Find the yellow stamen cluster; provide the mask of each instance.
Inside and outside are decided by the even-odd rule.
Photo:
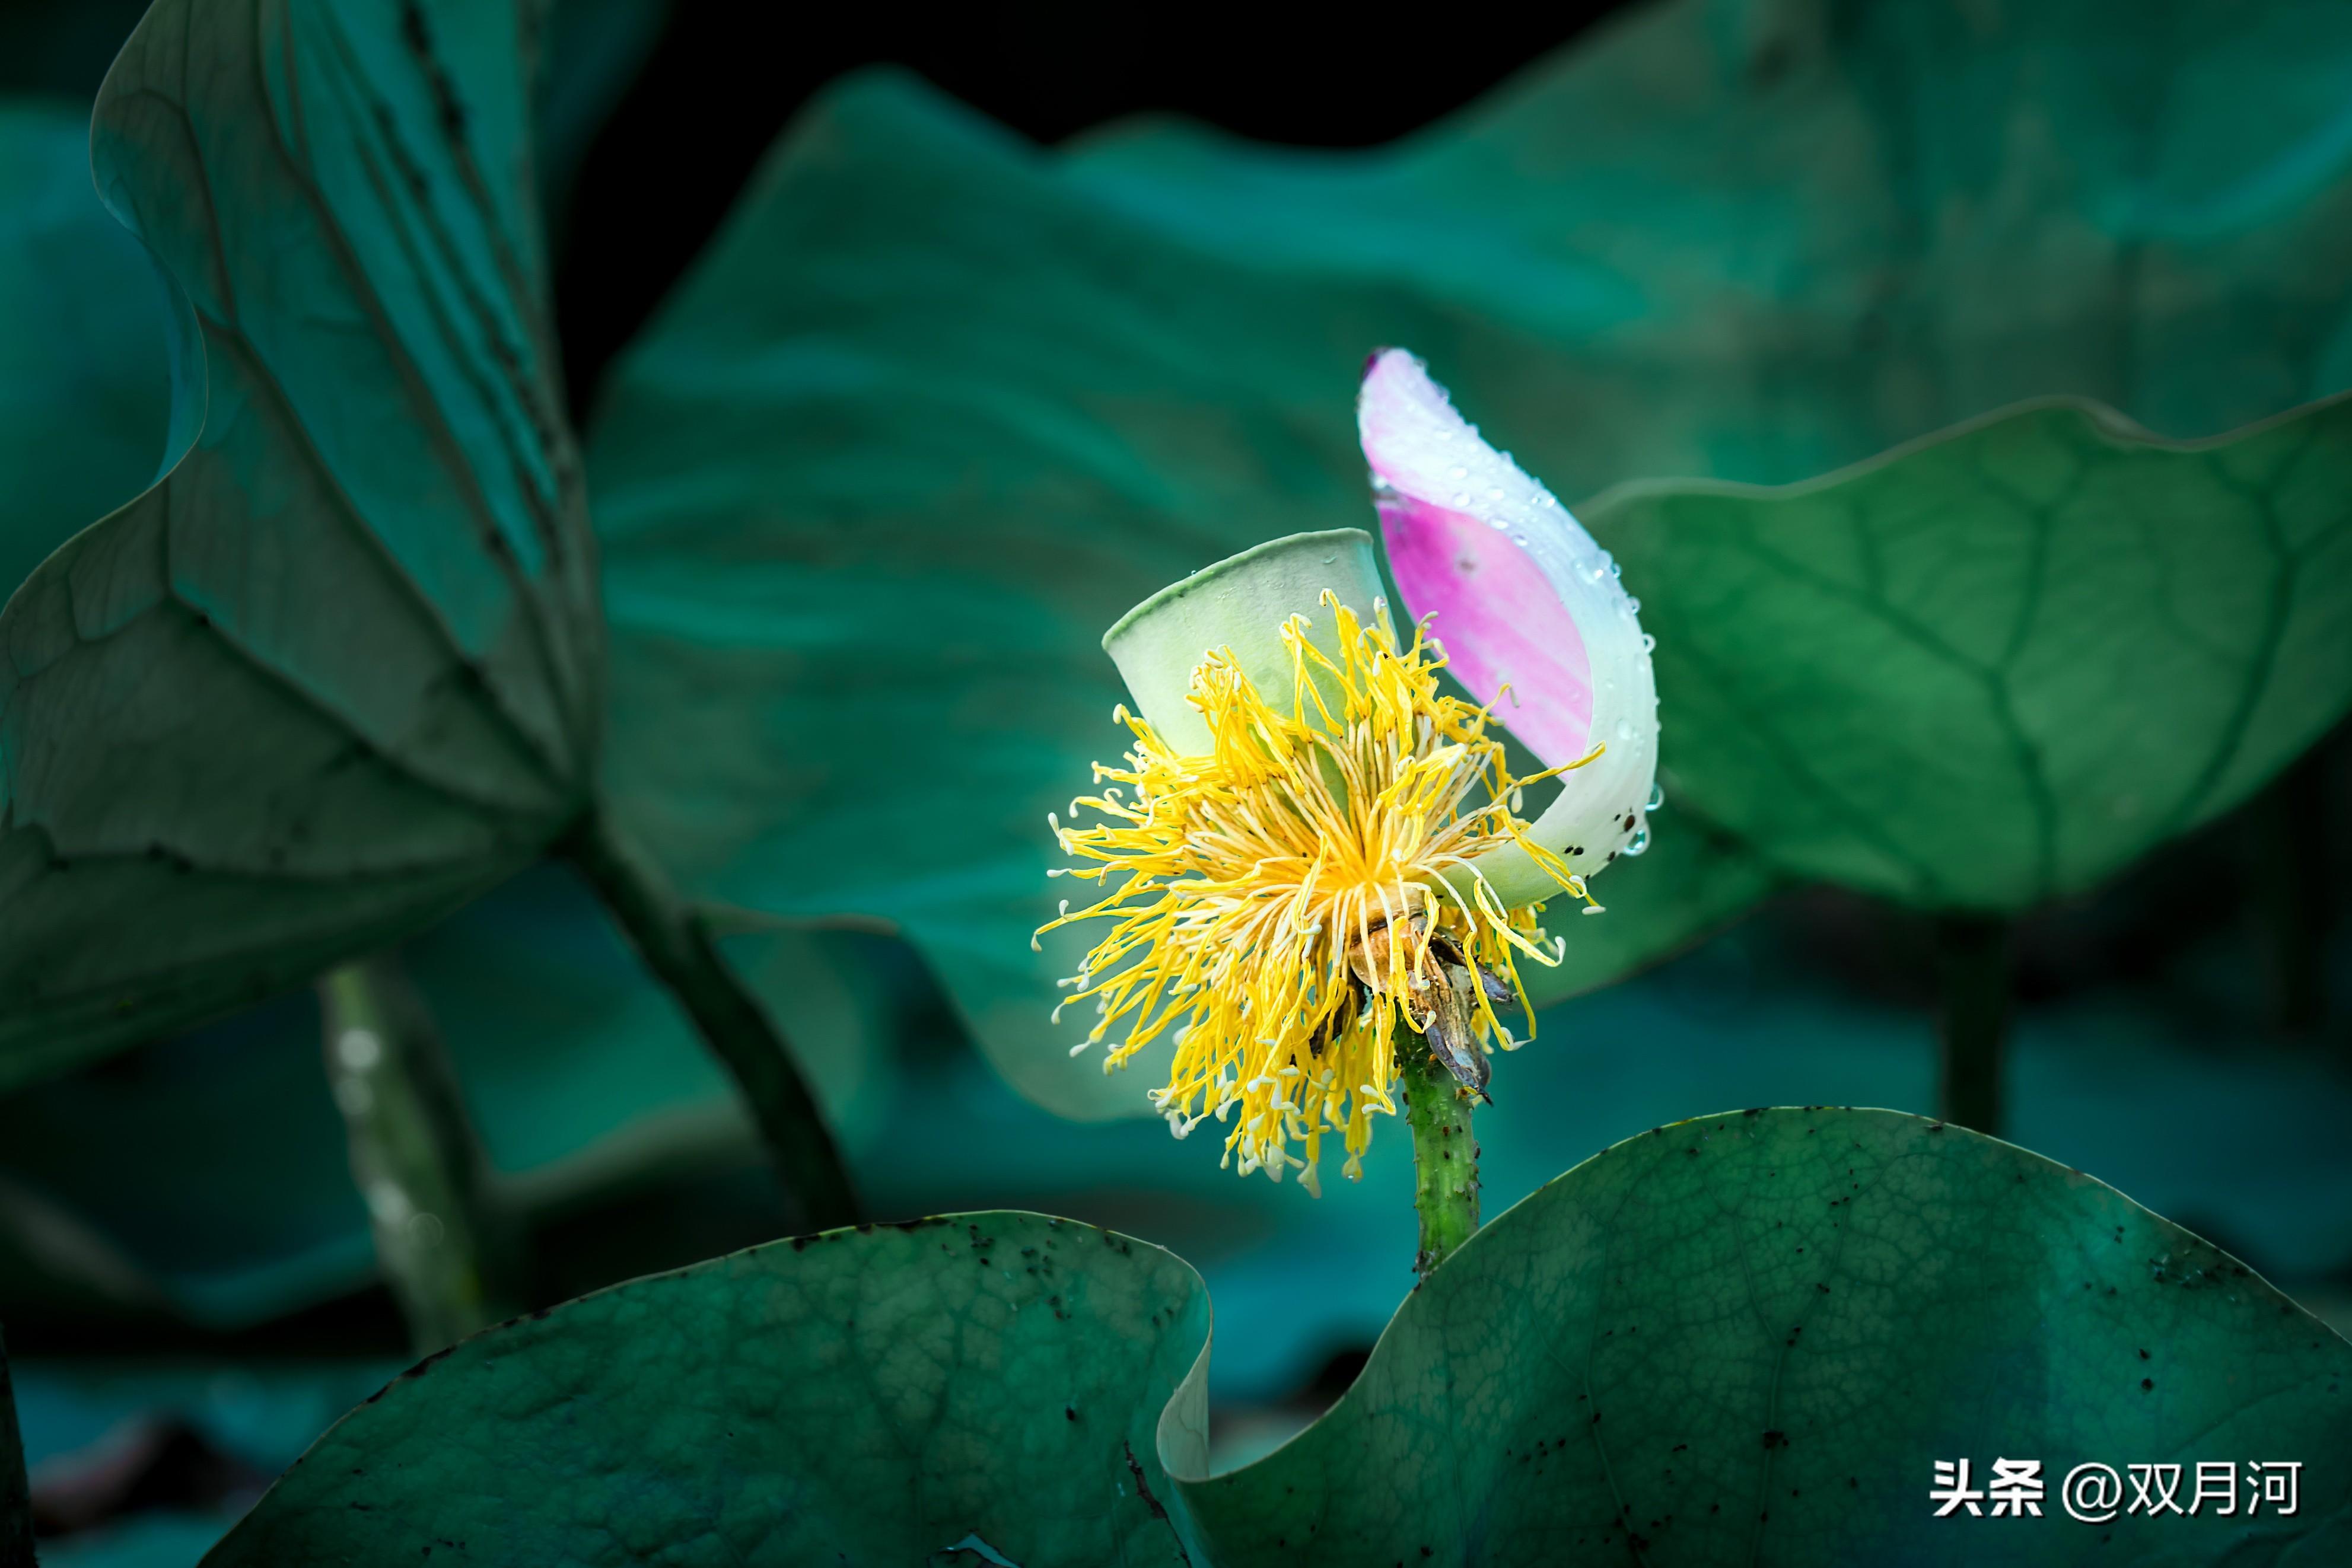
[[[1327,591],[1337,662],[1308,643],[1303,615],[1280,629],[1294,671],[1289,702],[1278,709],[1255,690],[1229,650],[1212,653],[1192,674],[1191,697],[1214,737],[1209,756],[1177,755],[1144,719],[1118,710],[1136,739],[1124,768],[1096,763],[1096,779],[1115,786],[1073,802],[1104,819],[1092,826],[1053,826],[1064,851],[1087,863],[1055,873],[1090,880],[1120,879],[1106,897],[1043,928],[1099,918],[1114,923],[1066,986],[1100,1014],[1081,1051],[1121,1030],[1104,1069],[1117,1068],[1171,1028],[1176,1046],[1170,1083],[1151,1096],[1179,1138],[1207,1116],[1234,1121],[1224,1148],[1243,1174],[1296,1166],[1312,1191],[1323,1133],[1342,1133],[1348,1176],[1360,1176],[1373,1113],[1395,1114],[1392,1029],[1409,994],[1426,985],[1430,946],[1443,935],[1472,965],[1504,977],[1525,1007],[1515,957],[1558,963],[1538,924],[1541,904],[1507,912],[1470,862],[1505,842],[1518,842],[1573,895],[1587,897],[1581,880],[1528,836],[1517,791],[1548,773],[1513,779],[1499,740],[1486,736],[1486,710],[1439,693],[1443,652],[1420,630],[1402,652],[1384,619],[1366,625]],[[1517,1045],[1481,994],[1475,1010],[1479,1050]],[[1482,782],[1486,801],[1464,809]],[[1373,941],[1391,928],[1407,939]]]

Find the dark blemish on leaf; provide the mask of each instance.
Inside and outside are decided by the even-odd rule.
[[[1784,1430],[1769,1429],[1762,1432],[1762,1447],[1767,1450],[1788,1447],[1788,1439]]]
[[[1077,1414],[1073,1406],[1066,1405],[1066,1420],[1075,1423],[1077,1419]]]
[[[859,1222],[854,1228],[859,1235],[871,1235],[876,1228],[872,1222]]]
[[[434,1365],[452,1353],[456,1346],[452,1345],[437,1351],[421,1360],[401,1375],[401,1379],[421,1378],[426,1375]]]
[[[791,1239],[790,1246],[796,1252],[803,1251],[808,1243],[809,1238],[803,1236],[797,1236]]]
[[[2149,1351],[2145,1348],[2140,1348],[2137,1353],[2140,1358],[2144,1360],[2151,1359]]]
[[[1131,1443],[1123,1439],[1122,1445],[1127,1463],[1140,1496],[1150,1509],[1154,1518],[1165,1522],[1169,1520],[1169,1514],[1150,1490],[1145,1475],[1135,1455]],[[1190,1559],[1179,1541],[1179,1552],[1189,1564]]]
[[[2153,1386],[2152,1378],[2143,1378],[2141,1385],[2144,1392],[2152,1391]]]

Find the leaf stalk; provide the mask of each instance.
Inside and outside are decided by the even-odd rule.
[[[1935,937],[1940,996],[1937,1114],[1947,1123],[1994,1136],[2000,1136],[2003,1122],[2006,1043],[2011,1007],[2012,923],[2005,917],[1952,914],[1936,920]]]
[[[393,954],[386,953],[340,967],[319,978],[325,1068],[335,1101],[344,1118],[352,1175],[368,1208],[381,1268],[403,1312],[418,1354],[430,1354],[522,1309],[510,1228],[494,1201],[493,1176],[464,1104],[455,1071],[430,1011]]]
[[[739,1084],[783,1186],[793,1230],[817,1230],[856,1223],[863,1217],[837,1145],[782,1032],[721,956],[705,917],[678,891],[663,868],[601,806],[593,809],[558,848],[590,881],[650,970],[666,985]]]

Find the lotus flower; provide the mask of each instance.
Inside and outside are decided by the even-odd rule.
[[[1056,872],[1108,886],[1100,901],[1051,923],[1111,922],[1067,987],[1099,1015],[1082,1050],[1102,1043],[1111,1071],[1165,1032],[1174,1036],[1172,1076],[1152,1097],[1180,1138],[1208,1116],[1227,1123],[1226,1162],[1316,1186],[1322,1136],[1340,1133],[1349,1176],[1360,1176],[1374,1115],[1395,1113],[1396,1024],[1402,1017],[1467,1093],[1486,1094],[1489,1051],[1518,1044],[1496,1009],[1526,1001],[1518,963],[1555,964],[1559,947],[1538,925],[1545,900],[1567,894],[1596,913],[1586,878],[1645,842],[1657,732],[1648,643],[1606,556],[1551,495],[1477,437],[1412,355],[1387,350],[1367,366],[1359,423],[1395,580],[1416,621],[1409,640],[1391,626],[1368,537],[1355,530],[1295,536],[1255,548],[1166,589],[1126,616],[1104,639],[1138,704],[1114,712],[1134,740],[1121,766],[1095,765],[1102,792],[1072,802],[1094,821],[1052,828],[1076,864]],[[1545,765],[1515,779],[1493,725],[1500,719]],[[1532,821],[1521,814],[1527,789],[1558,779],[1559,794]],[[1446,694],[1438,673],[1449,670],[1477,701]]]

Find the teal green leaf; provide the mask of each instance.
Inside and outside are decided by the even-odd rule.
[[[1009,1212],[966,1215],[777,1243],[609,1290],[475,1337],[407,1373],[325,1435],[205,1562],[213,1567],[301,1562],[414,1564],[430,1554],[506,1565],[894,1563],[1180,1564],[1187,1559],[1161,1501],[1170,1494],[1153,1441],[1155,1424],[1205,1344],[1209,1312],[1197,1274],[1162,1249],[1073,1222]]]
[[[1585,514],[1643,592],[1644,622],[1657,637],[1657,676],[1677,735],[1669,791],[1752,845],[1781,870],[1924,905],[2020,911],[2093,886],[2162,842],[2241,802],[2352,706],[2352,398],[2337,398],[2222,439],[2163,443],[2097,405],[2045,404],[1991,418],[1837,475],[1780,490],[1703,483],[1639,483],[1609,492]]]
[[[15,1081],[276,989],[340,956],[405,936],[530,861],[581,807],[602,723],[602,643],[578,464],[561,415],[525,132],[524,27],[513,5],[346,4],[290,8],[164,0],[124,47],[98,101],[92,154],[101,193],[178,284],[182,314],[173,418],[189,444],[156,487],[67,544],[18,591],[0,622],[0,1077]]]
[[[2202,1563],[2332,1562],[2352,1521],[2352,1347],[2227,1256],[2091,1178],[2000,1142],[1890,1111],[1781,1109],[1681,1122],[1631,1139],[1567,1174],[1491,1223],[1409,1297],[1354,1385],[1316,1426],[1259,1463],[1205,1480],[1170,1452],[1183,1499],[1218,1565],[1318,1563],[1759,1564]],[[2057,1485],[2075,1466],[2302,1461],[2297,1515],[2122,1517],[2095,1529],[2064,1515]],[[1966,1458],[1980,1485],[1998,1457],[2039,1458],[2049,1488],[2042,1518],[1931,1518],[1932,1463]]]
[[[5,597],[66,538],[149,486],[164,454],[170,407],[166,303],[153,267],[140,244],[106,213],[90,181],[88,108],[63,101],[0,102],[0,476],[6,498],[0,506],[0,597]]]
[[[1180,1525],[1193,1564],[1623,1561],[1629,1520],[1647,1563],[2075,1563],[2096,1535],[2063,1515],[2053,1487],[2074,1465],[2301,1459],[2298,1514],[2117,1520],[2112,1542],[2134,1563],[2315,1561],[2352,1520],[2345,1406],[2352,1348],[2231,1259],[2089,1177],[1999,1142],[1898,1113],[1813,1108],[1725,1114],[1656,1129],[1584,1163],[1494,1221],[1405,1301],[1362,1375],[1323,1421],[1256,1465],[1204,1478],[1205,1300],[1192,1270],[1159,1249],[1071,1222],[1000,1212],[782,1243],[611,1290],[475,1338],[415,1370],[329,1432],[208,1562],[409,1562],[425,1547],[506,1563],[957,1562],[956,1549],[1024,1565],[1176,1561]],[[2041,1519],[1929,1518],[1933,1461],[1965,1457],[1980,1480],[1995,1457],[2038,1457],[2053,1489]],[[497,1431],[494,1456],[447,1435]]]
[[[1773,483],[1806,478],[2018,399],[2059,392],[2102,399],[2174,435],[2200,436],[2284,410],[2352,381],[2352,162],[2339,91],[2352,12],[2286,0],[2146,27],[2126,3],[2022,8],[1987,28],[1946,7],[1822,8],[1687,3],[1644,7],[1453,120],[1394,146],[1355,154],[1266,150],[1166,121],[1116,128],[1045,154],[898,76],[859,78],[814,104],[775,151],[713,246],[610,378],[588,447],[616,667],[608,788],[634,829],[698,895],[775,917],[858,914],[889,921],[926,952],[1001,1071],[1042,1103],[1073,1115],[1143,1112],[1142,1088],[1065,1059],[1085,1019],[1044,1022],[1075,952],[1028,953],[1027,933],[1051,912],[1044,823],[1122,743],[1108,716],[1123,695],[1095,639],[1146,594],[1253,542],[1370,517],[1350,400],[1368,349],[1411,345],[1528,470],[1564,496],[1666,473]],[[1653,863],[1611,872],[1595,888],[1612,914],[1570,928],[1577,985],[1597,985],[1735,913],[1769,875],[1741,863],[1703,897],[1654,894],[1676,831],[1706,831],[1716,794],[1682,757],[1698,725],[1662,686],[1671,803]]]

